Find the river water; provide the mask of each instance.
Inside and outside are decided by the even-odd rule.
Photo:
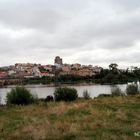
[[[112,85],[67,85],[67,87],[72,87],[76,89],[78,93],[79,98],[80,97],[82,97],[84,89],[85,91],[86,89],[92,98],[96,97],[100,94],[109,94],[111,93]],[[38,98],[46,98],[46,96],[51,95],[53,95],[54,92],[56,87],[52,87],[45,85],[26,85],[25,87],[29,89],[31,92],[33,94],[38,96]],[[6,87],[0,88],[0,102],[1,104],[5,104],[5,99],[7,94],[11,89],[11,88],[15,86],[8,86]],[[120,84],[122,85],[116,85],[124,92],[125,92],[127,84]]]

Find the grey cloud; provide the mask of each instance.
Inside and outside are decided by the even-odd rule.
[[[51,32],[59,27],[59,24],[63,23],[66,20],[70,18],[70,17],[66,15],[76,14],[74,13],[78,11],[76,4],[81,3],[84,1],[82,0],[78,0],[74,2],[74,3],[67,0],[58,0],[60,1],[55,0],[49,1],[51,0],[33,0],[29,1],[27,0],[23,0],[17,1],[19,0],[14,0],[8,1],[10,0],[5,0],[0,3],[0,15],[1,19],[0,20],[6,24],[8,24],[15,27],[37,28],[40,28],[48,31]],[[80,4],[79,7],[80,9]]]
[[[116,7],[116,3],[120,10],[121,9],[129,11],[132,10],[133,11],[139,9],[140,3],[140,1],[138,0],[120,0],[122,1],[118,0],[111,0],[114,6],[114,3]]]
[[[45,63],[53,63],[53,59],[56,55],[60,55],[62,57],[67,61],[72,63],[78,61],[76,62],[87,64],[91,63],[93,65],[98,63],[102,65],[115,61],[122,64],[130,64],[137,63],[139,66],[139,46],[140,38],[139,40],[140,32],[140,20],[139,16],[140,10],[140,0],[123,0],[119,1],[115,0],[110,0],[106,1],[102,0],[97,1],[95,0],[37,0],[0,0],[0,46],[1,52],[0,59],[5,58],[8,60],[1,63],[2,65],[6,64],[10,64],[12,62],[23,61],[27,61]]]

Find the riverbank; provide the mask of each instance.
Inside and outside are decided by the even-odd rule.
[[[140,139],[137,135],[140,131],[140,96],[117,97],[113,97],[99,98],[92,100],[78,100],[74,102],[68,102],[70,103],[62,102],[55,102],[45,103],[41,102],[35,105],[24,106],[0,107],[0,138],[3,140],[36,140],[40,139],[45,140],[79,140],[84,139],[88,140],[99,139],[115,139],[128,140]]]
[[[75,84],[80,85],[87,84],[85,85],[94,84],[110,85],[119,84],[125,84],[129,82],[138,81],[139,81],[139,79],[131,78],[130,77],[126,79],[122,75],[118,75],[120,76],[116,78],[116,74],[114,74],[108,77],[104,78],[102,76],[98,75],[90,77],[83,77],[72,75],[63,75],[56,77],[46,77],[38,78],[40,77],[30,78],[18,78],[20,79],[12,78],[0,79],[0,87],[11,85],[40,85],[40,84],[44,85],[55,86],[65,84],[73,85]],[[114,80],[111,80],[112,79]]]
[[[74,86],[72,85],[77,86],[90,86],[95,85],[99,85],[101,84],[92,83],[88,83],[85,82],[81,83],[62,83],[56,84],[52,83],[48,84],[23,84],[25,85],[21,84],[19,86],[26,86],[24,87],[29,88],[44,87],[60,87],[60,86],[64,87],[69,86]],[[1,88],[12,88],[17,86],[18,85],[7,85],[0,87]]]

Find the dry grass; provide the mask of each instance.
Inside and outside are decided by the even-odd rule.
[[[100,139],[109,140],[136,140],[140,137],[135,137],[134,133],[140,131],[140,96],[131,96],[129,97],[110,97],[102,98],[91,100],[78,100],[74,102],[68,102],[70,103],[63,102],[59,102],[55,103],[53,102],[47,104],[45,103],[40,103],[36,105],[22,106],[4,107],[0,107],[0,140],[96,140]]]

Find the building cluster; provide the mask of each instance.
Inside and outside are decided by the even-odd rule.
[[[62,58],[61,58],[58,56],[56,56],[54,61],[54,65],[43,65],[39,64],[23,63],[17,63],[14,65],[5,67],[1,67],[0,70],[0,78],[31,78],[48,76],[52,77],[56,75],[71,75],[84,76],[82,77],[88,76],[92,76],[100,73],[100,72],[102,68],[97,66],[87,65],[82,65],[77,63],[75,64],[63,64]]]

